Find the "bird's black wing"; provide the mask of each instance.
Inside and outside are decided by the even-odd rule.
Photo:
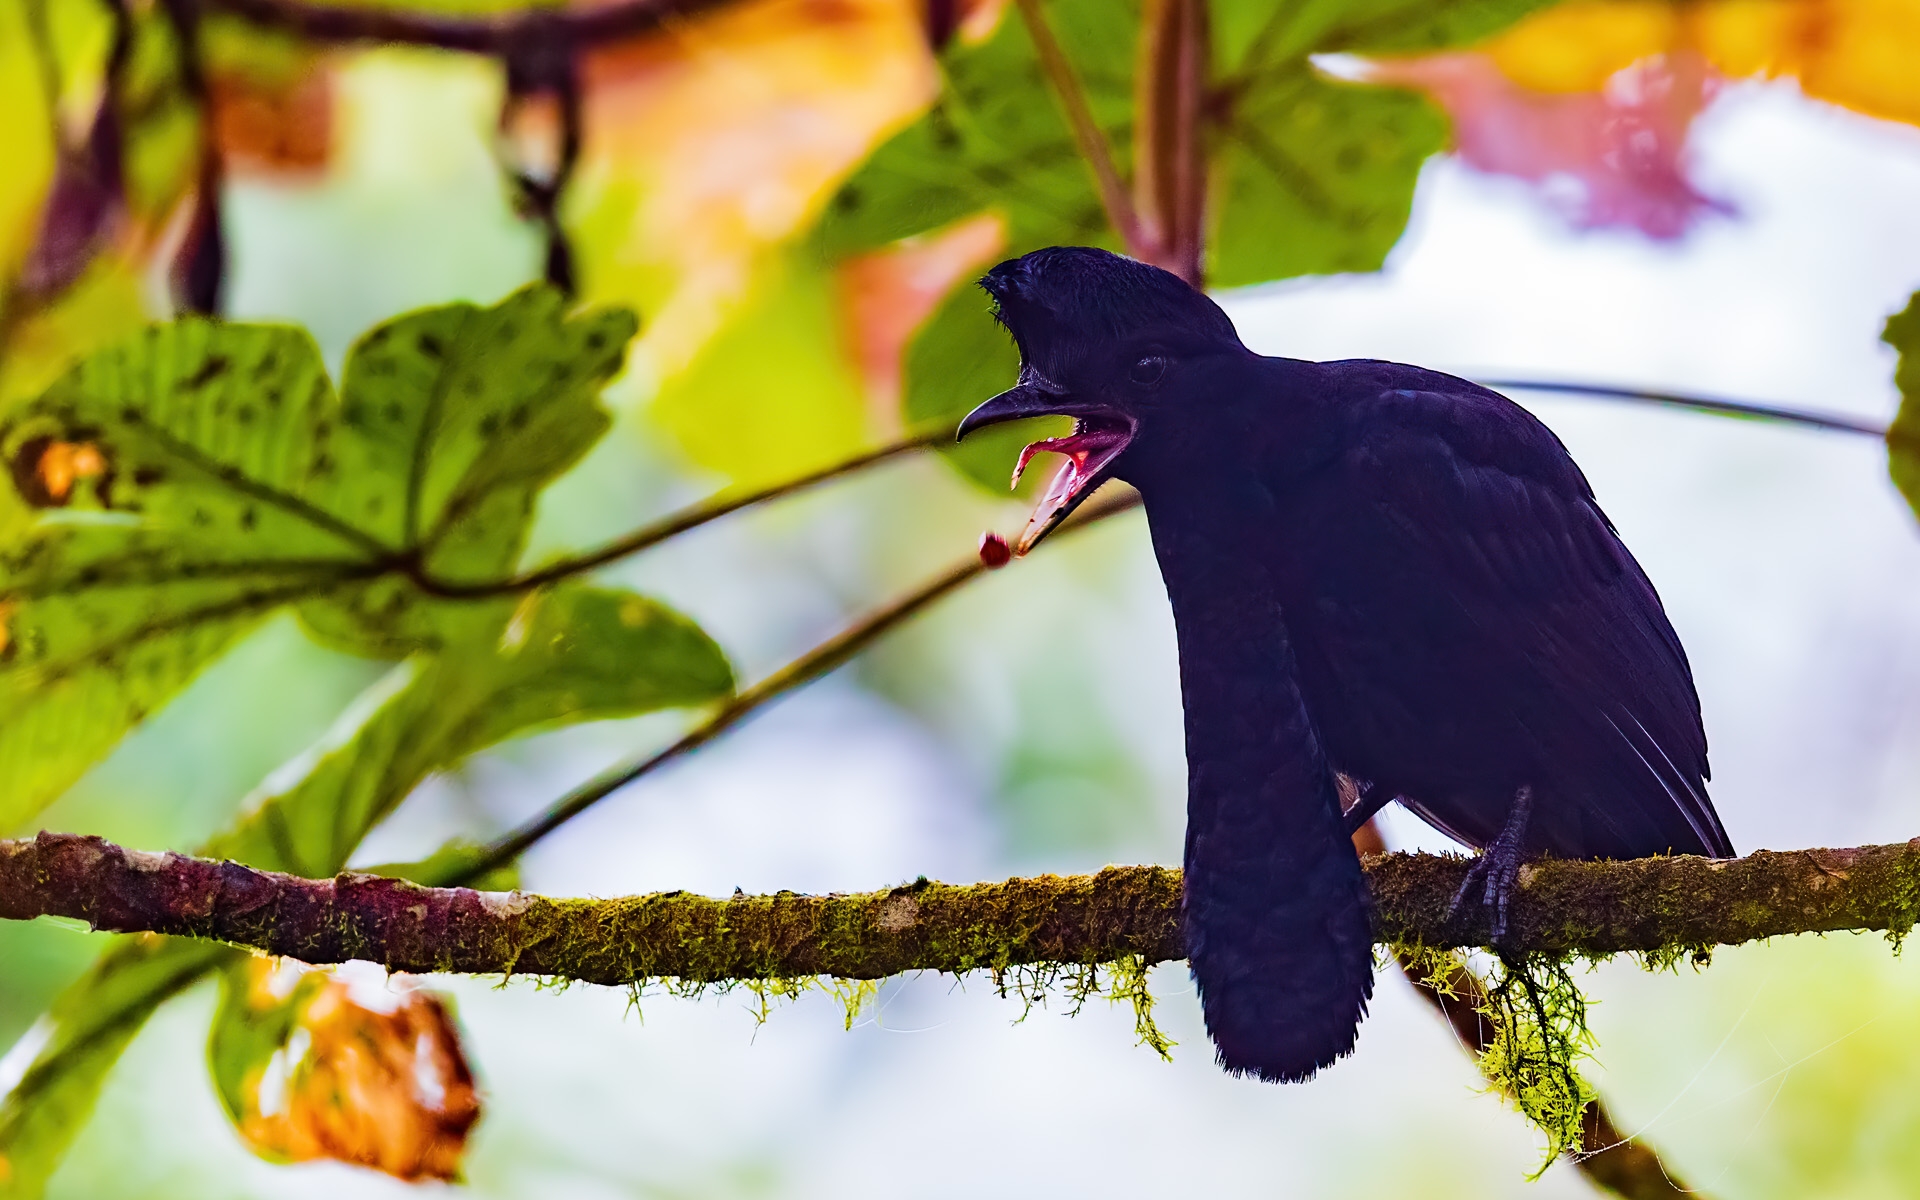
[[[1732,849],[1705,793],[1707,746],[1690,668],[1653,587],[1597,505],[1586,480],[1553,433],[1513,402],[1462,381],[1399,367],[1425,387],[1384,387],[1355,398],[1341,457],[1306,513],[1305,603],[1298,605],[1304,656],[1316,658],[1334,748],[1364,757],[1386,746],[1380,774],[1427,781],[1407,799],[1434,824],[1477,845],[1497,829],[1508,789],[1523,782],[1539,790],[1531,847],[1565,857],[1630,857],[1667,851],[1730,855]]]

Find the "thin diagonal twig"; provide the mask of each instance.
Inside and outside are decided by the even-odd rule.
[[[1041,9],[1041,0],[1015,0],[1043,70],[1057,97],[1083,156],[1093,174],[1108,220],[1134,256],[1150,261],[1157,257],[1145,236],[1128,187],[1118,169],[1106,137],[1095,118],[1074,68],[1052,33]]]
[[[517,858],[527,848],[617,790],[711,742],[771,702],[832,672],[889,632],[956,589],[991,569],[977,555],[948,569],[920,587],[878,609],[733,698],[703,722],[664,750],[614,767],[559,799],[543,813],[486,846],[477,858],[459,865],[448,878],[423,881],[437,886],[451,886],[469,882]],[[1056,536],[1138,507],[1141,499],[1132,491],[1090,501]]]
[[[662,518],[584,555],[564,559],[505,580],[476,583],[460,583],[438,579],[422,571],[413,574],[413,582],[428,594],[443,598],[466,599],[521,593],[593,570],[747,507],[787,496],[915,451],[952,442],[954,427],[947,426],[914,435],[796,478],[750,492],[703,501]]]
[[[1681,408],[1718,415],[1782,422],[1831,431],[1851,433],[1885,439],[1889,433],[1886,426],[1864,419],[1841,414],[1786,406],[1685,393],[1576,382],[1515,379],[1482,379],[1475,382],[1492,389],[1588,396]]]

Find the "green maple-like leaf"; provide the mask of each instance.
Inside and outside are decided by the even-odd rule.
[[[1421,165],[1444,144],[1445,118],[1429,102],[1411,92],[1340,82],[1313,65],[1315,55],[1412,52],[1472,42],[1540,7],[1544,0],[1314,0],[1296,4],[1224,0],[1211,6],[1215,68],[1207,131],[1212,200],[1206,267],[1211,284],[1235,287],[1311,273],[1377,270],[1405,227]],[[945,87],[926,115],[880,147],[828,205],[814,237],[817,251],[830,258],[864,252],[986,210],[1006,219],[1009,257],[1053,244],[1119,245],[1023,23],[1011,15],[979,45],[956,45],[942,60]],[[1013,351],[987,329],[986,298],[962,288],[923,325],[907,355],[903,404],[910,424],[950,422],[1012,379]],[[1124,173],[1130,169],[1139,5],[1101,0],[1050,0],[1044,12]],[[996,491],[1004,490],[1004,446],[952,457],[964,471]]]

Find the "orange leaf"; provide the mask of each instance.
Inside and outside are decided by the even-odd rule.
[[[1728,208],[1700,193],[1687,178],[1685,148],[1691,121],[1716,91],[1718,79],[1696,55],[1680,52],[1647,59],[1610,75],[1601,91],[1547,92],[1521,87],[1506,75],[1491,52],[1465,52],[1372,63],[1366,71],[1370,80],[1413,86],[1431,94],[1451,115],[1456,153],[1468,164],[1490,173],[1510,175],[1539,184],[1545,197],[1579,228],[1632,226],[1655,238],[1678,238],[1701,214]]]
[[[325,63],[314,63],[302,72],[268,79],[240,72],[216,74],[207,83],[214,132],[227,163],[238,170],[275,174],[310,174],[326,167],[331,152],[333,123],[333,89],[331,72]]]
[[[1872,116],[1920,124],[1920,4],[1912,0],[1720,0],[1702,6],[1691,18],[1693,34],[1705,55],[1727,76],[1795,77],[1806,94]]]
[[[96,444],[90,442],[74,443],[44,437],[27,440],[16,452],[13,463],[16,486],[25,500],[39,507],[57,507],[67,504],[75,481],[102,476],[110,469],[108,459]]]
[[[468,1135],[482,1109],[451,1013],[435,994],[399,981],[376,1004],[362,1003],[351,986],[333,973],[257,959],[248,1004],[259,1011],[290,1001],[301,1005],[291,1036],[267,1064],[249,1074],[248,1103],[236,1119],[241,1134],[258,1152],[291,1161],[332,1159],[369,1167],[406,1180],[457,1178]],[[290,996],[279,976],[291,966],[298,973]]]
[[[754,274],[774,248],[808,225],[839,179],[858,164],[877,140],[915,115],[935,94],[936,76],[924,37],[922,0],[750,0],[673,25],[658,34],[586,55],[588,145],[569,208],[594,268],[584,282],[592,296],[636,303],[650,314],[641,349],[663,377],[679,372],[735,309],[750,298]]]

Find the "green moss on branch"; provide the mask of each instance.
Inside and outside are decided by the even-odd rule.
[[[1160,867],[1114,867],[1087,876],[1046,876],[962,887],[924,881],[882,892],[825,896],[786,894],[715,899],[675,892],[595,901],[429,887],[355,873],[317,882],[179,855],[130,852],[96,838],[44,833],[34,840],[0,841],[0,917],[62,915],[118,931],[147,931],[218,940],[317,963],[365,959],[407,972],[518,973],[621,986],[670,979],[696,984],[822,976],[872,980],[912,970],[1005,972],[1032,965],[1150,964],[1184,957],[1178,926],[1180,873]],[[1658,858],[1619,863],[1545,862],[1524,869],[1506,951],[1599,954],[1634,951],[1665,960],[1710,947],[1797,932],[1868,929],[1903,935],[1920,915],[1920,843],[1759,854],[1740,859]],[[1446,919],[1466,861],[1452,856],[1389,854],[1366,862],[1382,942],[1440,948],[1480,944],[1486,934],[1477,911]]]
[[[1601,955],[1637,951],[1658,964],[1712,948],[1794,933],[1852,930],[1885,931],[1897,941],[1920,919],[1920,839],[1905,843],[1849,848],[1757,852],[1738,859],[1713,860],[1692,856],[1647,858],[1621,862],[1540,862],[1523,868],[1503,948],[1516,951]],[[1383,941],[1443,948],[1485,944],[1484,916],[1475,910],[1449,922],[1444,915],[1462,877],[1466,860],[1450,856],[1396,853],[1369,858],[1367,872],[1376,907],[1376,935]]]

